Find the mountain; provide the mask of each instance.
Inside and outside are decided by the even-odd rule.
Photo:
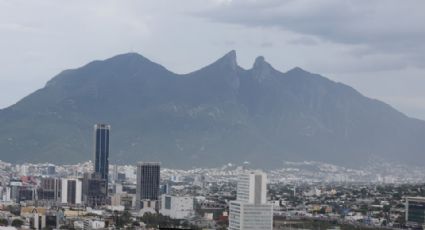
[[[197,71],[182,75],[176,74],[136,53],[122,54],[103,61],[94,61],[80,68],[63,71],[48,82],[44,88],[38,90],[11,106],[0,111],[0,160],[14,162],[39,162],[72,163],[92,159],[93,127],[95,123],[108,123],[112,125],[110,163],[133,163],[137,161],[160,161],[168,167],[215,166],[228,162],[238,162],[249,161],[260,167],[281,167],[284,161],[300,161],[304,160],[328,162],[348,166],[362,165],[371,156],[383,157],[388,160],[424,166],[425,154],[425,122],[408,117],[382,102],[365,97],[349,86],[331,81],[324,77],[296,68],[283,73],[275,69],[261,57],[256,58],[252,68],[244,69],[237,65],[236,52],[232,51],[215,62]]]

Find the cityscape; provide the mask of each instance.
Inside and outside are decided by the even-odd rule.
[[[425,0],[366,0],[147,0],[0,0],[0,230],[95,230],[400,230],[425,230]]]
[[[0,225],[20,228],[43,229],[221,229],[384,229],[418,228],[424,224],[425,212],[425,186],[422,182],[424,173],[418,169],[411,171],[398,170],[398,174],[374,175],[373,171],[349,169],[319,162],[285,162],[280,170],[261,170],[251,168],[250,162],[243,162],[238,165],[230,163],[218,168],[171,169],[162,167],[160,162],[138,162],[133,165],[115,165],[109,163],[111,126],[107,124],[95,124],[93,131],[93,160],[75,165],[57,165],[49,163],[35,164],[15,164],[0,162],[1,185],[0,190]],[[394,172],[398,167],[390,165]]]

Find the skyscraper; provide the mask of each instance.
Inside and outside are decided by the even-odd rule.
[[[229,230],[250,229],[267,229],[271,230],[273,227],[273,209],[272,205],[266,203],[266,196],[267,190],[266,186],[267,182],[267,175],[260,171],[252,171],[239,177],[237,187],[237,200],[230,202],[229,215]]]
[[[104,124],[96,124],[94,127],[94,169],[95,173],[99,173],[100,174],[102,179],[105,179],[107,183],[108,181],[109,159],[109,141],[110,125]]]
[[[157,201],[159,196],[160,176],[160,163],[154,162],[139,162],[137,165],[137,182],[136,193],[137,207],[141,208],[140,207],[141,201],[148,200]]]

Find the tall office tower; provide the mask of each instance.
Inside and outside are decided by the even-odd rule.
[[[159,197],[160,175],[160,163],[154,162],[139,162],[137,165],[137,176],[136,199],[136,203],[138,208],[144,208],[141,207],[142,201],[147,200],[157,201]]]
[[[230,202],[229,215],[229,229],[232,230],[246,229],[244,230],[255,229],[267,229],[272,230],[273,226],[273,209],[272,205],[266,203],[266,196],[267,190],[266,186],[267,182],[267,175],[260,171],[252,171],[239,177],[237,187],[237,200]]]
[[[109,143],[110,125],[104,124],[96,124],[94,127],[94,169],[95,173],[99,173],[100,174],[102,179],[104,179],[108,182],[109,160]]]

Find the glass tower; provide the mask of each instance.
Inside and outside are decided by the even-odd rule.
[[[109,160],[109,141],[110,125],[104,124],[96,124],[94,127],[94,170],[95,172],[100,174],[101,178],[105,180],[108,182]]]

